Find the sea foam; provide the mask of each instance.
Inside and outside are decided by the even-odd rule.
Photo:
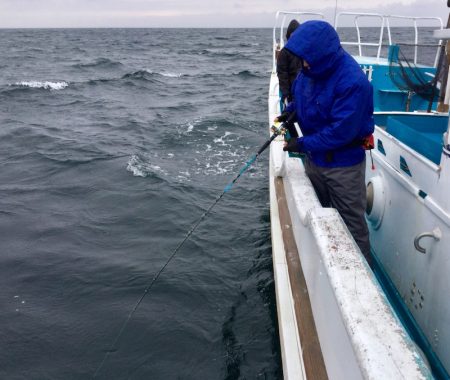
[[[145,162],[141,158],[136,155],[132,155],[127,164],[127,170],[133,173],[134,176],[142,177],[146,177],[152,173],[156,173],[164,175],[167,175],[167,172],[159,166]]]
[[[184,75],[180,73],[161,72],[159,74],[162,76],[166,77],[177,78],[181,77]]]
[[[162,71],[160,72],[156,72],[152,70],[148,69],[145,69],[145,71],[149,74],[154,74],[166,77],[173,78],[179,78],[183,76],[185,76],[181,73],[175,73]]]
[[[59,82],[53,82],[47,81],[43,82],[35,81],[21,81],[23,82],[18,82],[14,84],[17,86],[27,87],[34,88],[40,88],[54,90],[61,90],[67,87],[68,83],[63,81]]]

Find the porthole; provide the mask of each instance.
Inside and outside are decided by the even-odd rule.
[[[369,179],[366,189],[367,200],[366,211],[366,215],[368,220],[373,226],[373,228],[378,229],[380,226],[383,218],[385,206],[385,191],[383,178],[379,175]]]

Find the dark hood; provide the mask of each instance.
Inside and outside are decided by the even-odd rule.
[[[299,23],[297,20],[293,19],[289,24],[286,33],[286,40],[288,40],[294,31],[298,28],[300,24]]]
[[[344,53],[337,33],[331,25],[323,21],[307,21],[299,26],[291,36],[285,47],[295,55],[305,60],[310,66],[310,70],[304,70],[305,75],[313,77],[323,77],[330,73],[339,59]]]

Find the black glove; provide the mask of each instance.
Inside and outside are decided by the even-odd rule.
[[[303,142],[301,138],[299,139],[298,139],[295,137],[291,138],[290,138],[286,145],[283,147],[283,151],[293,152],[297,152],[299,153],[303,152]]]
[[[288,112],[283,112],[282,114],[276,117],[276,120],[280,122],[286,122],[288,119],[290,115],[290,113]]]
[[[292,123],[285,123],[285,126],[289,132],[289,137],[291,138],[295,138],[299,137],[296,129],[294,124]]]

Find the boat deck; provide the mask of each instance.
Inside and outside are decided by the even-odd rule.
[[[279,177],[275,179],[276,199],[277,197],[279,219],[281,228],[290,286],[292,291],[292,297],[294,301],[295,319],[302,347],[301,354],[303,358],[305,373],[307,379],[328,379],[326,369],[314,320],[308,291],[293,232],[292,224],[285,193],[283,179]]]

